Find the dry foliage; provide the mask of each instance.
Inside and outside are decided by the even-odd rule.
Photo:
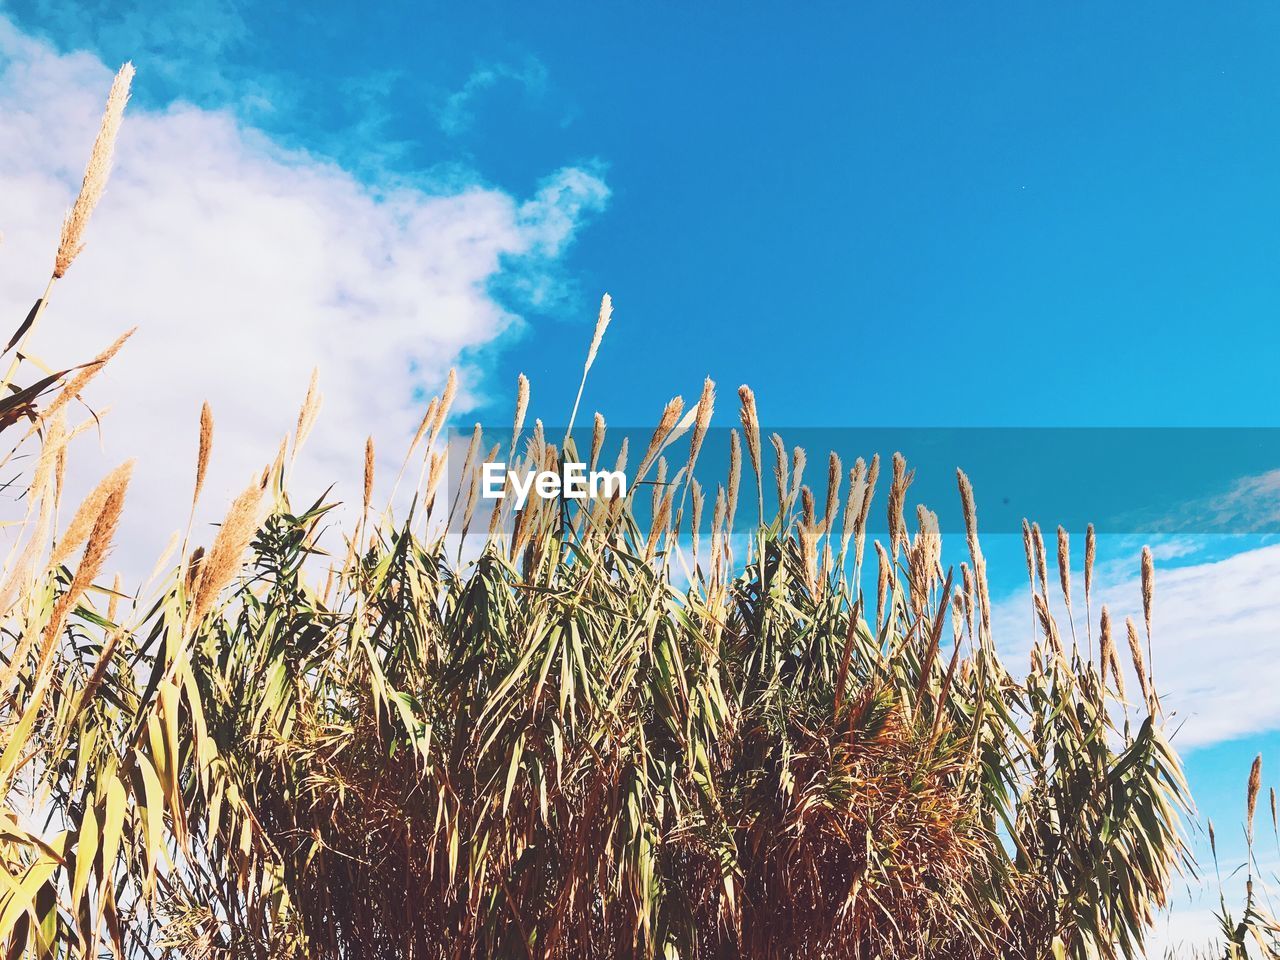
[[[802,479],[806,455],[775,440],[780,511],[765,515],[759,416],[753,391],[741,387],[741,423],[760,511],[738,519],[740,442],[709,512],[691,474],[715,404],[711,382],[685,418],[680,397],[667,404],[637,472],[670,482],[652,497],[570,505],[531,501],[508,528],[495,515],[474,558],[462,564],[434,521],[455,512],[471,521],[474,485],[459,484],[463,503],[436,502],[443,461],[436,444],[458,384],[431,403],[410,454],[421,458],[412,512],[373,511],[373,445],[368,446],[362,519],[332,568],[320,571],[320,533],[331,504],[292,505],[287,450],[235,501],[207,550],[188,545],[154,593],[134,599],[97,585],[124,498],[127,469],[111,475],[56,538],[61,452],[71,432],[39,408],[61,377],[11,389],[0,407],[0,428],[28,419],[28,437],[50,445],[27,488],[20,540],[5,568],[0,644],[6,681],[0,691],[0,936],[12,957],[365,958],[950,958],[1135,957],[1183,855],[1179,816],[1188,798],[1149,675],[1154,575],[1149,553],[1141,566],[1147,653],[1127,626],[1142,702],[1128,703],[1105,609],[1099,662],[1062,642],[1050,608],[1043,537],[1028,526],[1029,577],[1038,615],[1030,673],[1014,675],[997,655],[974,492],[960,473],[968,558],[954,577],[931,512],[906,509],[912,473],[893,456],[889,543],[876,542],[876,596],[864,596],[862,562],[880,459],[858,460],[840,519],[841,465],[829,456],[823,511]],[[575,454],[571,435],[557,449],[538,422],[523,442],[529,386],[521,379],[511,449],[545,468]],[[195,498],[211,455],[212,413],[199,418]],[[708,548],[690,566],[677,527],[687,515]],[[313,381],[290,449],[296,454],[320,406]],[[583,373],[591,368],[612,313],[606,296]],[[1060,588],[1069,594],[1068,543],[1060,532]],[[124,94],[113,92],[106,125],[114,138]],[[595,417],[590,456],[600,455],[607,427]],[[1086,539],[1086,605],[1096,547]],[[13,342],[24,343],[48,293]],[[1252,819],[1261,775],[1249,784]],[[691,428],[689,449],[669,450]]]

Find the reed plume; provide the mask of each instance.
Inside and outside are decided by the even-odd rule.
[[[1086,529],[1084,568],[1084,586],[1086,606],[1086,619],[1088,639],[1090,646],[1090,658],[1092,655],[1092,642],[1091,599],[1093,579],[1093,572],[1096,556],[1096,535],[1094,525],[1089,523]]]
[[[833,450],[829,455],[826,497],[824,510],[823,533],[830,536],[839,508],[840,485],[842,480],[842,464],[838,455]]]
[[[774,475],[780,511],[785,511],[787,507],[788,493],[788,468],[786,448],[782,438],[776,432],[769,437],[775,452]]]
[[[1060,585],[1068,613],[1071,608],[1071,589],[1069,537],[1064,527],[1059,525],[1057,529],[1057,556],[1060,579]]]
[[[530,398],[530,386],[528,378],[520,372],[517,382],[517,397],[513,420],[512,437],[510,447],[510,456],[514,457],[527,412]],[[597,413],[597,430],[600,431],[602,421]]]
[[[363,491],[363,511],[367,514],[371,504],[374,484],[375,458],[375,450],[373,437],[369,436],[366,442],[364,453]]]
[[[200,414],[196,474],[192,500],[193,509],[201,494],[205,480],[210,459],[212,444],[214,423],[209,403],[203,402]]]
[[[1153,670],[1152,625],[1152,615],[1154,595],[1154,564],[1152,552],[1149,546],[1143,546],[1141,558],[1141,587],[1145,628],[1148,651],[1148,668]]]
[[[130,480],[134,463],[132,459],[121,464],[103,478],[81,503],[51,555],[50,566],[56,567],[65,561],[80,544],[85,542],[101,514],[103,506],[113,494],[126,488]]]
[[[683,398],[677,395],[666,404],[645,453],[637,470],[638,477],[643,477],[653,460],[664,446],[669,436],[678,425],[683,408]]]
[[[1084,567],[1084,576],[1086,603],[1088,603],[1092,587],[1094,566],[1096,555],[1096,537],[1094,525],[1091,523],[1087,525],[1086,534],[1085,556]]]
[[[796,446],[792,452],[792,460],[791,477],[789,489],[789,497],[795,498],[801,485],[807,461],[807,454],[803,448]]]
[[[594,415],[592,439],[590,453],[590,468],[594,470],[597,465],[602,448],[606,432],[606,420],[598,411]]]
[[[727,480],[726,520],[727,528],[731,531],[734,525],[738,500],[741,471],[741,444],[737,430],[733,429],[730,433],[730,447],[729,470]]]
[[[740,416],[748,451],[748,455],[756,477],[758,500],[758,515],[760,522],[764,520],[763,485],[760,427],[755,398],[749,386],[745,385],[739,387],[739,395],[741,403]]]
[[[1035,583],[1035,553],[1030,523],[1025,517],[1022,521],[1022,537],[1029,581],[1033,590]]]
[[[1247,787],[1247,816],[1246,820],[1247,836],[1249,844],[1253,843],[1254,838],[1256,805],[1261,786],[1262,755],[1258,754],[1252,764]]]
[[[458,377],[456,369],[451,368],[447,376],[446,383],[438,404],[430,427],[428,445],[433,446],[442,429],[456,397],[458,386]]]
[[[1141,586],[1143,607],[1146,632],[1149,638],[1151,633],[1151,622],[1154,592],[1154,568],[1152,552],[1148,546],[1144,546],[1141,555]]]
[[[984,556],[978,538],[978,526],[976,505],[971,482],[963,470],[957,468],[957,480],[962,502],[962,508],[966,529],[967,544],[973,566],[973,572],[983,637],[989,639],[991,626],[991,603]]]
[[[605,293],[602,298],[595,328],[586,358],[579,386],[569,421],[566,436],[571,434],[585,386],[587,376],[597,356],[604,335],[611,321],[612,315],[612,301],[609,294]]]
[[[1148,709],[1152,709],[1152,692],[1147,670],[1147,666],[1144,656],[1136,627],[1131,617],[1126,617],[1126,632],[1133,666],[1138,675],[1141,690]]]
[[[118,479],[109,490],[87,539],[84,553],[68,588],[59,599],[46,626],[36,674],[42,673],[53,652],[53,647],[68,614],[97,578],[114,537],[123,508],[129,475],[127,470],[117,475]]]
[[[84,365],[48,405],[39,418],[39,422],[45,422],[57,415],[62,408],[73,399],[77,398],[87,385],[94,379],[134,333],[137,328],[132,328],[119,337],[105,350],[89,363]],[[32,431],[36,430],[33,424]]]
[[[233,501],[207,553],[203,556],[188,618],[188,625],[193,626],[203,620],[224,588],[231,582],[239,568],[241,559],[257,530],[263,494],[262,484],[255,480]]]
[[[317,418],[322,400],[318,385],[318,368],[314,368],[310,377],[304,400],[299,412],[294,434],[293,454],[295,458],[310,432]]]
[[[48,495],[52,487],[55,503],[59,502],[56,478],[58,459],[70,437],[66,424],[65,414],[59,413],[48,422],[35,466],[32,470],[28,493],[28,514],[35,503]]]
[[[888,498],[887,515],[891,555],[896,556],[901,545],[906,542],[908,536],[904,517],[906,489],[910,481],[906,471],[905,458],[899,453],[894,453],[892,460],[893,474]]]
[[[64,221],[53,271],[54,278],[62,278],[84,245],[83,239],[90,218],[104,192],[109,177],[117,136],[122,122],[124,110],[129,98],[134,69],[131,63],[126,62],[120,69],[113,80],[100,126],[85,172],[80,191]]]
[[[874,544],[878,560],[877,595],[877,602],[878,622],[883,623],[889,614],[886,607],[893,564],[888,553],[878,539]]]
[[[717,493],[714,505],[711,529],[711,543],[710,580],[714,583],[719,581],[721,573],[724,549],[724,534],[726,511],[726,494],[725,487],[721,484],[717,484]]]
[[[801,485],[798,491],[801,504],[801,525],[811,529],[816,526],[816,510],[815,501],[811,489],[806,485]]]
[[[1048,595],[1047,582],[1047,552],[1043,536],[1038,522],[1032,524],[1032,536],[1037,568],[1037,573],[1041,594],[1047,599]]]
[[[872,459],[867,469],[866,479],[862,490],[861,505],[858,512],[858,519],[855,528],[855,568],[860,570],[862,566],[868,518],[876,487],[880,466],[879,453],[873,455]]]
[[[123,586],[123,579],[121,574],[117,572],[114,577],[111,589],[111,595],[108,602],[107,615],[108,621],[116,622],[119,602],[122,596]]]
[[[976,605],[976,587],[972,570],[967,562],[962,561],[960,565],[962,580],[962,590],[958,595],[962,601],[968,633],[971,639],[975,632],[975,623],[974,619]]]
[[[840,533],[841,553],[845,553],[852,538],[861,505],[862,489],[866,467],[865,460],[858,456],[853,467],[849,471],[849,486],[845,504]]]
[[[979,551],[978,540],[977,512],[973,489],[971,482],[963,470],[957,468],[957,482],[962,504],[962,514],[965,527],[967,545],[972,555]],[[972,558],[976,564],[976,556]],[[895,474],[897,469],[895,464]]]
[[[686,469],[686,476],[691,478],[712,416],[715,398],[715,384],[709,377],[704,380],[703,389],[696,410],[696,416],[693,428],[693,432],[690,442],[690,451]]]
[[[1104,603],[1101,611],[1100,630],[1100,646],[1099,655],[1102,680],[1104,686],[1108,670],[1114,679],[1115,687],[1119,697],[1123,700],[1126,693],[1123,671],[1120,664],[1112,633],[1110,615],[1107,607]]]

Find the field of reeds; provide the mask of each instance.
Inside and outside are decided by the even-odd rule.
[[[762,434],[754,393],[742,386],[728,472],[701,487],[693,477],[717,397],[709,381],[695,403],[670,402],[630,474],[654,481],[622,497],[580,504],[534,500],[515,517],[479,511],[473,494],[447,498],[442,442],[457,380],[431,401],[401,471],[407,510],[372,503],[374,450],[367,449],[363,503],[347,536],[328,528],[334,504],[291,500],[289,469],[318,416],[314,387],[278,457],[248,481],[206,543],[191,531],[147,588],[112,580],[106,559],[128,499],[130,463],[111,471],[78,506],[59,502],[79,425],[73,402],[123,342],[81,366],[49,372],[26,351],[35,329],[56,321],[56,282],[74,263],[108,171],[132,71],[118,76],[80,197],[68,218],[47,289],[9,344],[0,426],[13,479],[6,491],[11,520],[0,590],[0,936],[9,957],[340,958],[1095,958],[1137,957],[1178,873],[1194,871],[1184,841],[1192,806],[1150,669],[1155,575],[1149,551],[1141,564],[1144,622],[1115,623],[1094,601],[1095,536],[1084,533],[1084,583],[1072,584],[1068,533],[1047,546],[1038,526],[1025,526],[1028,582],[1037,616],[1030,663],[1010,665],[997,652],[975,491],[956,475],[967,528],[966,560],[944,568],[937,519],[924,507],[908,510],[912,473],[901,457],[860,459],[847,471],[833,453],[812,490],[804,481],[806,455]],[[507,458],[545,467],[599,456],[608,430],[598,415],[580,453],[572,430],[557,443],[529,413],[529,386],[521,377]],[[1252,897],[1234,920],[1223,901],[1223,957],[1278,956],[1273,925]],[[217,445],[209,408],[192,425],[192,511]],[[458,510],[484,543],[462,558],[439,518]],[[606,297],[585,364],[584,380],[611,318]],[[1262,780],[1256,766],[1246,796],[1250,839]],[[871,510],[884,511],[890,535],[867,542]],[[1056,622],[1049,595],[1059,594],[1071,623]]]

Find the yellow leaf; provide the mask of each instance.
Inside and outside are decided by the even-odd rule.
[[[125,787],[116,776],[108,782],[102,829],[102,859],[104,875],[110,875],[120,843],[123,828],[126,799]]]
[[[80,825],[76,844],[74,877],[71,889],[71,904],[77,909],[87,888],[90,873],[100,845],[100,835],[96,809],[91,805],[86,810]]]

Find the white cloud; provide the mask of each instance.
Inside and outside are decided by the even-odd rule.
[[[1209,890],[1197,888],[1190,902],[1177,901],[1159,917],[1148,935],[1145,953],[1146,960],[1166,960],[1170,957],[1214,956],[1213,950],[1221,941],[1221,930],[1218,919],[1209,905]]]
[[[86,360],[131,325],[140,329],[89,394],[95,406],[111,405],[100,457],[84,445],[73,460],[82,483],[129,456],[139,459],[124,538],[148,558],[185,519],[200,402],[209,399],[218,425],[209,487],[210,519],[273,453],[292,424],[312,367],[320,366],[325,405],[300,475],[314,480],[307,492],[318,495],[322,481],[357,483],[363,438],[376,433],[392,473],[422,410],[413,398],[439,386],[448,367],[519,322],[493,298],[491,289],[547,290],[556,262],[585,220],[605,205],[609,190],[595,173],[572,167],[555,172],[527,201],[473,182],[453,182],[431,190],[395,185],[375,191],[332,162],[281,147],[231,114],[178,103],[158,112],[129,107],[110,185],[88,231],[88,246],[56,290],[32,350],[51,365]],[[61,219],[75,194],[112,72],[91,54],[59,54],[0,17],[0,310],[13,328],[40,292],[50,270]]]

